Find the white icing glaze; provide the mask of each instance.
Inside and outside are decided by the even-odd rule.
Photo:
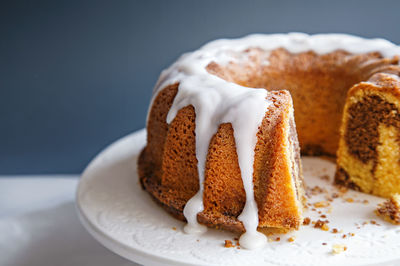
[[[188,76],[180,82],[179,89],[167,117],[167,123],[171,123],[180,109],[186,106],[192,105],[196,113],[195,129],[196,139],[196,156],[198,163],[198,171],[200,188],[196,195],[189,200],[184,209],[184,214],[188,222],[184,232],[195,233],[204,232],[205,227],[197,222],[197,213],[203,211],[203,198],[204,170],[210,141],[222,123],[231,123],[233,128],[240,169],[246,195],[246,203],[243,211],[239,218],[243,223],[246,229],[246,235],[258,236],[259,244],[266,244],[266,236],[257,232],[258,218],[258,211],[253,192],[253,173],[254,151],[257,140],[256,134],[270,102],[265,99],[268,92],[263,89],[248,89],[233,83],[226,82],[216,76],[206,79],[203,75],[210,75],[205,70],[205,66],[196,65],[205,71],[196,75]],[[241,245],[253,248],[254,244],[246,244],[250,241],[246,241]],[[195,71],[192,67],[188,72]]]
[[[207,72],[206,67],[212,61],[222,65],[234,61],[241,60],[241,56],[234,56],[250,47],[258,47],[268,52],[277,48],[284,48],[293,53],[313,51],[320,55],[338,50],[344,50],[355,54],[376,51],[388,58],[400,54],[400,48],[392,43],[382,39],[366,39],[354,36],[342,34],[328,34],[310,35],[299,33],[265,35],[257,34],[238,39],[227,40],[223,39],[210,42],[195,52],[184,54],[170,67],[163,71],[154,89],[152,102],[161,89],[168,85],[179,83],[178,91],[167,117],[167,123],[171,123],[181,108],[192,105],[196,113],[196,154],[200,188],[197,194],[189,200],[184,209],[184,214],[188,222],[184,232],[191,233],[201,233],[205,231],[205,227],[197,222],[197,214],[203,210],[203,196],[204,172],[210,140],[217,131],[221,123],[231,123],[234,130],[234,134],[240,169],[246,195],[246,203],[243,211],[238,218],[244,225],[247,232],[240,237],[240,244],[245,248],[252,249],[264,246],[267,241],[266,237],[257,231],[258,221],[258,208],[254,199],[253,178],[254,151],[257,139],[256,134],[270,103],[265,99],[268,92],[263,89],[248,88],[224,80]],[[244,56],[242,60],[247,60]]]

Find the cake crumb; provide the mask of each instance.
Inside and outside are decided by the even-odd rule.
[[[327,196],[325,196],[325,199],[330,202],[333,202],[333,199],[331,197]]]
[[[310,189],[308,189],[311,195],[317,195],[323,193],[323,189],[318,186],[316,186]]]
[[[343,244],[334,244],[332,247],[332,253],[335,254],[339,254],[347,250],[347,247]]]
[[[320,176],[320,179],[324,180],[329,181],[329,179],[330,179],[328,175],[325,174],[325,175]]]
[[[362,203],[365,204],[369,204],[369,201],[367,200],[363,200]]]
[[[346,200],[345,198],[346,202],[353,203],[354,201],[354,199],[352,198],[346,198]]]
[[[225,240],[225,244],[224,247],[226,248],[230,248],[235,247],[232,242],[231,240]]]
[[[317,208],[323,208],[331,206],[329,205],[331,204],[327,201],[322,201],[314,203],[314,207]]]
[[[328,244],[324,242],[323,244],[322,242],[322,245],[326,245]]]
[[[334,228],[332,229],[332,233],[336,234],[337,233],[339,232],[338,229]]]
[[[287,241],[290,242],[294,242],[295,238],[294,237],[290,237],[290,239],[289,237]]]
[[[325,231],[329,231],[329,226],[327,224],[323,224],[323,227],[322,225],[321,230]]]
[[[327,225],[328,221],[317,220],[314,226],[314,228],[318,228],[324,231],[328,231],[329,230],[329,226]]]
[[[348,189],[347,187],[343,186],[339,186],[339,192],[343,194],[347,193]]]
[[[306,217],[305,219],[304,217],[303,224],[304,225],[309,225],[311,221],[312,220],[308,217]]]
[[[172,227],[172,230],[176,231],[178,229],[176,227]]]
[[[323,218],[327,218],[328,217],[324,214],[323,214],[319,217]]]
[[[276,241],[280,241],[280,237],[278,237],[277,236]]]

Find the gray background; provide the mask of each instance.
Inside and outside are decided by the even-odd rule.
[[[152,89],[161,70],[169,65],[183,52],[193,50],[210,40],[223,37],[237,37],[256,32],[268,33],[298,31],[310,33],[333,32],[351,33],[367,37],[383,37],[400,44],[400,1],[187,1],[16,1],[0,1],[0,174],[79,173],[96,153],[113,141],[143,127]]]

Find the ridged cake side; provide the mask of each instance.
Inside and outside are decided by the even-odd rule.
[[[293,107],[291,97],[287,91],[268,93],[268,100],[273,101],[274,107],[268,110],[257,134],[257,144],[255,150],[253,183],[254,181],[254,194],[259,210],[259,227],[275,227],[287,229],[297,229],[302,221],[302,202],[304,193],[301,174],[300,155],[293,115]],[[142,186],[151,194],[156,201],[177,218],[184,220],[183,211],[184,205],[197,191],[199,187],[196,165],[194,132],[195,124],[195,116],[194,109],[190,106],[181,109],[178,114],[170,125],[165,122],[164,115],[177,91],[176,84],[163,90],[154,101],[148,124],[150,134],[149,139],[158,138],[152,145],[147,146],[141,154],[139,161],[139,174]],[[210,143],[205,170],[205,178],[203,198],[204,206],[204,211],[198,214],[198,221],[211,227],[221,228],[232,231],[243,232],[244,228],[242,223],[237,219],[244,207],[246,200],[239,167],[232,127],[228,122],[220,126]]]

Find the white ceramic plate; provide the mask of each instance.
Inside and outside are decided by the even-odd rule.
[[[373,212],[377,204],[383,199],[350,190],[342,196],[334,199],[328,207],[318,208],[309,207],[305,215],[315,221],[325,214],[328,220],[329,232],[313,228],[312,224],[303,227],[298,231],[283,235],[269,236],[271,241],[265,249],[251,251],[237,248],[224,248],[224,240],[234,241],[236,234],[209,229],[206,234],[199,236],[185,235],[182,230],[184,224],[170,216],[153,201],[148,194],[141,189],[136,171],[136,162],[138,154],[145,144],[145,131],[141,130],[119,140],[107,148],[94,159],[83,173],[77,192],[77,208],[82,222],[88,231],[102,244],[116,253],[130,260],[147,265],[357,265],[400,265],[400,228],[385,222],[376,217]],[[335,167],[333,163],[319,158],[303,157],[303,163],[305,180],[309,189],[318,186],[328,191],[313,195],[308,199],[309,203],[324,201],[326,197],[339,192],[331,185]],[[332,247],[336,244],[345,245],[348,250],[336,255],[332,254]],[[331,233],[332,228],[338,229],[339,233]],[[287,241],[291,237],[295,238],[293,242]],[[280,241],[275,240],[280,236]]]

